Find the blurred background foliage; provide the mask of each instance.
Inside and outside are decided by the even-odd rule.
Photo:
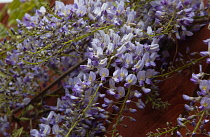
[[[6,35],[7,30],[5,26],[1,23],[0,24],[0,39],[4,38]]]
[[[35,13],[35,9],[39,9],[40,7],[45,5],[49,3],[49,0],[29,0],[31,1],[24,0],[26,1],[20,0],[13,0],[13,2],[3,5],[5,6],[1,9],[0,10],[0,39],[5,38],[6,35],[7,37],[7,32],[9,27],[14,27],[15,29],[16,23],[16,19],[20,19],[21,20],[25,14],[26,13],[33,14]]]

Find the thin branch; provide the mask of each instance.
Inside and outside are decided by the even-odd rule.
[[[172,74],[174,72],[178,72],[178,71],[183,69],[198,62],[199,61],[200,61],[205,58],[207,58],[207,56],[204,56],[200,58],[195,60],[196,61],[193,61],[185,65],[174,70],[170,72],[158,75],[154,76],[153,76],[150,78],[162,77]]]
[[[210,22],[210,16],[209,16],[202,18],[198,19],[194,19],[193,23],[196,24],[197,23],[201,23]]]
[[[52,95],[61,90],[65,88],[61,87],[63,86],[59,87],[48,94],[44,96],[46,97]]]
[[[33,103],[38,99],[44,95],[45,94],[47,94],[45,93],[55,85],[69,74],[76,69],[81,65],[87,62],[87,59],[85,59],[83,60],[74,66],[72,67],[68,70],[62,75],[59,77],[53,82],[44,89],[37,95],[32,98],[30,102],[26,105],[24,106],[26,107]],[[20,107],[16,108],[16,109],[12,111],[12,115],[15,114],[23,109],[23,107]]]

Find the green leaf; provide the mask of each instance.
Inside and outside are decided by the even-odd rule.
[[[0,93],[0,107],[2,107],[2,104],[5,100],[5,96],[7,96],[2,93]]]
[[[34,109],[34,106],[30,104],[26,109],[26,111],[30,111],[30,110]]]
[[[23,127],[20,128],[20,129],[13,131],[12,137],[20,137],[23,131]]]
[[[0,71],[0,77],[2,77],[6,78],[7,76],[7,75]]]
[[[30,11],[32,11],[32,10],[36,5],[33,0],[31,1],[26,2],[22,3],[18,0],[15,0],[11,3],[10,4],[8,8],[8,14],[10,15],[8,20],[8,24],[9,26],[15,24],[16,24],[16,19],[22,19],[23,16]]]
[[[7,12],[10,16],[11,14],[11,12],[16,9],[20,7],[21,2],[18,0],[14,0],[9,4]]]
[[[0,39],[1,39],[7,36],[6,32],[7,32],[6,26],[5,28],[4,25],[0,23]]]
[[[3,8],[2,10],[1,8],[0,15],[0,22],[2,22],[2,20],[7,10],[8,6],[8,4],[6,4]]]
[[[20,121],[26,121],[31,119],[24,117],[19,118]]]
[[[48,3],[49,0],[32,0],[22,3],[21,4],[20,0],[13,0],[13,2],[9,4],[7,12],[9,16],[8,22],[8,26],[16,24],[16,19],[20,19],[21,20],[26,13],[28,13],[32,15],[34,14],[34,9],[38,9],[45,4]]]

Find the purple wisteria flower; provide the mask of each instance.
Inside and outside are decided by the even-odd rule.
[[[0,117],[0,132],[5,136],[9,136],[9,133],[7,131],[10,127],[10,126],[7,116],[6,115],[2,117]]]
[[[204,110],[202,109],[210,109],[210,98],[208,97],[203,97],[200,102],[201,106],[200,107],[200,109]]]
[[[46,11],[46,9],[43,5],[42,8],[41,6],[39,10],[37,10],[37,13],[41,15],[45,15]]]
[[[139,71],[137,74],[137,78],[139,82],[139,84],[140,86],[144,86],[144,83],[146,79],[146,71]]]
[[[132,85],[136,84],[137,80],[136,75],[132,74],[129,74],[126,78],[126,83],[123,85],[128,88],[131,84]]]
[[[140,109],[141,109],[145,108],[145,104],[143,103],[141,99],[138,99],[138,103],[137,101],[136,106]]]
[[[39,137],[42,136],[40,137],[45,137],[50,134],[51,131],[51,127],[49,125],[43,124],[39,124],[40,130],[39,132],[37,129],[34,129],[30,131],[32,137]]]
[[[106,92],[110,95],[115,95],[116,94],[115,91],[117,88],[115,86],[115,81],[113,79],[109,79],[109,88]]]
[[[176,132],[178,137],[182,137],[181,133],[178,131]]]
[[[194,98],[187,95],[182,95],[183,99],[189,101],[187,100],[191,100],[191,102]]]
[[[18,32],[10,31],[15,35],[18,40],[12,38],[4,41],[0,45],[1,49],[4,53],[0,60],[0,72],[7,74],[6,76],[2,76],[0,80],[1,95],[7,99],[0,106],[1,112],[13,113],[13,108],[26,106],[30,101],[30,97],[40,93],[41,86],[46,87],[48,83],[55,80],[72,67],[74,70],[56,84],[64,89],[58,92],[64,92],[59,95],[56,106],[43,105],[46,103],[43,94],[34,105],[42,103],[43,112],[35,115],[30,115],[32,119],[38,120],[39,117],[41,122],[36,125],[32,125],[30,135],[36,137],[53,136],[60,137],[65,135],[70,137],[99,136],[107,130],[103,124],[109,122],[110,114],[109,108],[122,112],[127,110],[133,113],[138,110],[130,108],[129,104],[136,103],[137,108],[142,109],[146,107],[140,98],[146,94],[153,94],[152,91],[156,84],[152,77],[157,74],[156,70],[156,60],[161,56],[164,62],[169,55],[164,55],[159,56],[158,53],[168,49],[167,44],[168,36],[175,35],[177,39],[183,39],[187,36],[192,36],[194,31],[203,25],[193,26],[195,18],[199,18],[208,15],[202,1],[192,0],[168,0],[138,1],[131,3],[127,0],[103,1],[105,0],[75,0],[74,4],[66,5],[60,1],[55,1],[55,7],[51,10],[42,6],[41,8],[35,11],[34,15],[25,14],[22,21],[18,20]],[[191,81],[199,85],[200,90],[198,93],[199,97],[190,97],[183,94],[183,99],[191,101],[190,105],[184,105],[188,111],[192,111],[196,108],[192,104],[200,101],[200,110],[209,110],[209,96],[210,84],[209,80],[203,80],[204,73],[193,74]],[[0,118],[0,130],[6,137],[9,125],[6,115]],[[201,52],[202,56],[210,56],[210,40],[208,39],[203,41],[208,45],[208,51]],[[124,117],[124,112],[117,116],[117,124],[112,123],[116,128]],[[183,125],[184,118],[177,119],[179,125]],[[77,67],[80,60],[88,60],[82,63],[78,69]],[[125,104],[117,106],[119,102]],[[210,63],[209,57],[206,63]],[[131,121],[137,121],[130,117]],[[134,91],[134,87],[139,88]],[[178,131],[177,136],[181,136]],[[47,95],[51,90],[49,88]],[[102,99],[103,103],[99,100]]]
[[[187,111],[193,111],[194,109],[194,107],[192,106],[190,106],[186,104],[184,106]]]
[[[179,117],[178,119],[177,117],[177,122],[179,126],[184,127],[185,127],[185,124],[182,122],[186,121],[186,118],[183,118]]]
[[[113,78],[115,82],[119,82],[125,79],[125,78],[128,74],[128,70],[125,68],[123,68],[119,69],[119,68],[116,70],[115,71],[113,74]]]
[[[134,96],[137,98],[139,98],[143,95],[141,93],[136,90],[134,92]]]
[[[42,123],[53,125],[58,124],[61,122],[61,115],[59,114],[57,114],[53,111],[51,111],[48,116],[47,118],[43,118],[39,121],[42,121]]]
[[[88,81],[92,82],[96,80],[96,74],[95,73],[91,71],[89,75]]]
[[[109,76],[109,70],[107,68],[103,68],[101,69],[100,70],[99,75],[101,76],[101,80],[104,81],[107,79],[105,78]]]
[[[198,84],[200,81],[201,75],[199,74],[194,74],[193,72],[192,76],[193,77],[189,79],[195,84]]]
[[[113,101],[107,98],[104,98],[104,104],[102,104],[102,107],[106,108],[110,106],[112,106],[110,105],[114,102]]]
[[[18,61],[19,55],[19,53],[14,53],[11,55],[7,56],[6,61],[6,63],[12,65],[16,65],[17,64],[19,60]]]
[[[125,91],[124,87],[117,87],[117,93],[119,94],[115,94],[115,98],[118,99],[119,99],[125,96]]]
[[[201,96],[202,95],[205,96],[208,91],[209,93],[210,87],[210,80],[201,80],[199,84],[199,87],[201,91],[199,92]]]
[[[134,65],[134,68],[131,68],[135,71],[138,71],[143,69],[145,62],[145,60],[143,60],[144,59],[146,58],[144,58],[141,60],[137,60],[139,61]]]
[[[204,51],[200,52],[200,55],[203,56],[209,56],[210,57],[210,38],[203,41],[203,42],[208,45],[208,51]],[[208,58],[207,59],[206,63],[209,64],[210,62],[210,58]]]
[[[151,89],[143,87],[142,86],[142,91],[146,94],[150,92],[151,90]]]

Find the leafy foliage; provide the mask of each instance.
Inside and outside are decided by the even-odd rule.
[[[0,23],[0,39],[1,39],[7,36],[6,31],[7,33],[7,30],[2,23],[1,25]]]

